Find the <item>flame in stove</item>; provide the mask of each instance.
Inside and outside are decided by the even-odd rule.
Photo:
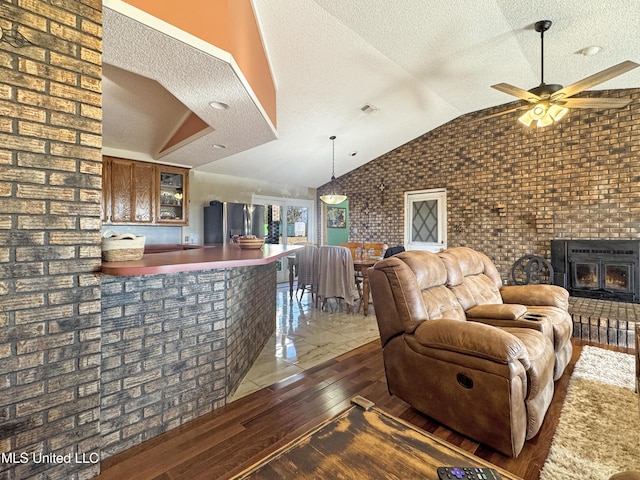
[[[625,274],[620,272],[620,275],[613,276],[607,275],[605,279],[605,286],[609,288],[620,289],[624,290],[628,289],[628,282]]]

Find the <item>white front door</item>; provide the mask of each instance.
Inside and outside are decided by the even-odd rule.
[[[433,190],[425,190],[405,192],[405,225],[404,242],[406,250],[424,250],[436,252],[446,249],[446,189],[435,189]]]

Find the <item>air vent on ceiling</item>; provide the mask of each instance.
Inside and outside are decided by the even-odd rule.
[[[366,114],[371,114],[377,112],[379,109],[371,104],[367,103],[360,107],[360,111]]]

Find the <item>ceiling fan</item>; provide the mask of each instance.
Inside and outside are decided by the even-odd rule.
[[[519,121],[528,127],[534,124],[538,127],[544,127],[552,124],[565,116],[570,108],[592,108],[601,109],[625,107],[631,102],[631,98],[570,98],[589,88],[609,80],[635,68],[640,65],[631,61],[625,61],[565,87],[561,85],[544,83],[544,32],[548,30],[552,24],[552,20],[542,20],[535,23],[534,27],[541,37],[541,82],[539,86],[526,90],[504,83],[492,85],[495,89],[527,101],[528,104],[481,118],[484,119],[504,115],[516,111],[526,110],[525,114],[519,117]]]

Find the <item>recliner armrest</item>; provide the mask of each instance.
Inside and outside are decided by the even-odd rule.
[[[552,306],[560,308],[564,310],[568,310],[568,304],[569,294],[567,290],[562,287],[554,285],[516,285],[514,286],[506,286],[500,289],[500,293],[504,303],[509,304],[514,304],[544,306]]]
[[[477,305],[467,310],[465,313],[468,319],[493,319],[514,320],[519,318],[526,313],[527,309],[524,305],[514,304],[484,304],[480,305]]]
[[[527,312],[527,308],[523,305],[515,304],[486,304],[473,307],[465,312],[469,321],[482,323],[495,326],[501,328],[509,327],[522,328],[530,328],[544,333],[551,332],[552,327],[549,318],[545,315]]]
[[[451,320],[430,320],[422,323],[414,332],[414,338],[424,347],[443,349],[487,359],[496,362],[506,364],[515,361],[520,361],[527,370],[530,365],[528,354],[523,344],[517,337],[501,329],[480,323]]]

